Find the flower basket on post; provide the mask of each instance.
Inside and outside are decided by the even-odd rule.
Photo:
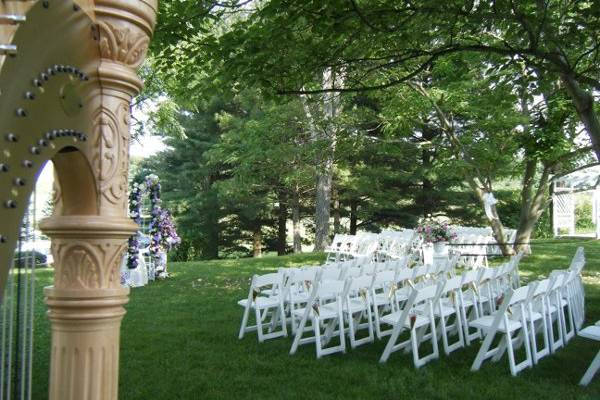
[[[442,222],[436,221],[430,218],[426,218],[420,222],[416,229],[417,232],[423,244],[423,260],[425,264],[432,263],[435,257],[447,257],[447,244],[458,236],[454,233],[450,228],[447,222]]]

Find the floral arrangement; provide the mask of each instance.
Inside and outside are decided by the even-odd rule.
[[[133,186],[129,196],[129,214],[136,224],[141,225],[141,209],[142,203],[143,185],[138,183],[133,183]],[[139,238],[139,234],[137,233],[131,237],[128,242],[128,262],[127,262],[129,269],[136,269],[138,265]]]
[[[454,239],[458,236],[451,230],[446,222],[440,222],[430,219],[425,219],[417,226],[416,231],[423,242],[428,243],[448,242]]]
[[[143,183],[134,183],[129,198],[129,212],[130,216],[137,224],[141,224],[142,197],[144,193],[148,192],[150,199],[151,207],[149,229],[150,241],[149,250],[157,265],[162,265],[162,260],[161,253],[170,251],[174,247],[181,243],[181,239],[177,234],[173,220],[169,212],[161,207],[161,197],[160,199],[161,186],[159,182],[159,178],[155,175],[148,175]],[[137,233],[129,239],[128,258],[128,268],[135,269],[138,265],[138,256],[140,244],[140,234]]]

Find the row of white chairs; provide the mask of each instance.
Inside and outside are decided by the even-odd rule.
[[[365,232],[359,232],[355,235],[336,234],[327,250],[327,262],[344,261],[359,257],[369,257],[376,261],[384,261],[396,259],[412,253],[419,254],[423,258],[423,244],[414,230],[410,229],[402,229],[400,230],[385,230],[378,234]],[[491,228],[451,226],[452,231],[457,235],[452,244],[452,251],[461,253],[460,264],[470,268],[477,268],[481,266],[488,266],[488,255],[501,255],[501,253],[494,237]],[[505,229],[505,239],[510,243],[514,242],[516,231],[511,229]]]
[[[259,341],[287,335],[287,324],[291,325],[294,339],[290,353],[295,353],[301,344],[315,343],[317,356],[346,351],[346,335],[352,348],[390,336],[379,362],[385,362],[394,351],[412,352],[415,367],[419,367],[439,356],[438,341],[441,336],[446,355],[483,338],[482,344],[471,370],[476,370],[489,358],[498,360],[507,352],[512,375],[537,363],[541,358],[558,350],[574,337],[584,320],[584,293],[580,276],[585,260],[582,248],[577,252],[568,270],[553,271],[549,278],[519,288],[518,267],[521,253],[500,267],[466,271],[459,275],[455,274],[456,257],[442,266],[407,267],[408,257],[396,263],[365,263],[361,266],[343,267],[335,266],[297,269],[253,277],[248,297],[238,303],[245,308],[239,338],[249,331],[257,329]],[[420,345],[431,341],[432,352],[423,356],[419,354]],[[516,348],[525,347],[525,360],[516,362]],[[255,312],[256,326],[246,326],[252,308]],[[498,345],[493,346],[496,335],[503,336]],[[399,337],[407,333],[409,337],[401,342]],[[335,339],[337,344],[329,345]]]

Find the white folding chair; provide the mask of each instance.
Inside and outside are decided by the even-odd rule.
[[[526,316],[526,305],[532,287],[522,287],[515,290],[511,289],[507,290],[500,306],[492,315],[487,315],[470,322],[470,326],[478,328],[486,335],[470,370],[477,371],[485,360],[491,357],[497,362],[507,350],[511,373],[514,377],[520,371],[533,365]],[[525,344],[525,359],[517,364],[515,357],[515,349],[520,344]],[[502,339],[496,347],[492,347],[496,334],[502,334]]]
[[[321,269],[309,268],[311,269],[299,269],[294,271],[288,276],[286,284],[287,304],[289,309],[292,332],[295,333],[298,323],[300,319],[294,311],[303,307],[308,301],[312,287],[315,283],[321,273]]]
[[[548,328],[550,344],[550,349],[551,353],[555,352],[566,344],[564,338],[563,321],[565,317],[563,306],[560,305],[565,303],[559,299],[561,299],[561,292],[566,276],[564,273],[557,273],[553,272],[550,277],[550,281],[546,301],[548,317]]]
[[[315,283],[308,301],[304,309],[298,309],[294,311],[296,317],[300,317],[301,321],[296,331],[290,354],[295,354],[299,345],[309,343],[315,343],[317,358],[338,352],[345,352],[346,348],[345,341],[343,311],[341,295],[342,295],[345,285],[344,281],[335,280],[337,281],[323,281]],[[336,345],[325,347],[335,333],[336,326],[340,344]],[[306,325],[309,320],[311,323],[314,336],[308,337],[303,337],[305,332],[309,332],[311,330],[305,330]],[[334,298],[333,302],[328,300]]]
[[[587,386],[591,381],[595,374],[600,368],[600,350],[594,358],[586,371],[579,384],[583,386]],[[599,321],[595,325],[587,327],[579,331],[578,335],[585,338],[597,341],[600,341],[600,328]]]
[[[395,290],[392,292],[392,287],[397,284],[395,280],[396,272],[392,270],[385,270],[377,273],[374,277],[370,290],[373,313],[376,337],[379,339],[390,334],[392,330],[391,328],[387,330],[382,329],[381,322],[380,320],[382,316],[394,310],[394,300]]]
[[[476,328],[474,332],[470,331],[474,328],[469,326],[469,322],[477,319],[480,317],[477,285],[477,278],[480,273],[476,270],[467,270],[461,276],[461,284],[462,290],[458,293],[459,297],[459,303],[461,315],[461,321],[463,325],[463,331],[464,339],[467,345],[470,345],[472,340],[473,341],[481,338],[481,331]]]
[[[257,331],[258,339],[259,343],[265,340],[283,336],[287,336],[287,332],[286,319],[284,307],[282,273],[272,273],[260,276],[254,275],[251,282],[248,297],[239,301],[238,304],[244,308],[244,312],[239,334],[239,339],[243,339],[245,332]],[[251,309],[255,311],[256,326],[247,326]],[[271,315],[271,321],[269,324],[268,332],[264,333],[263,326],[269,314]],[[270,292],[270,296],[261,296],[261,289],[269,287]],[[281,331],[276,331],[275,329],[277,325],[281,325]]]
[[[412,350],[413,360],[415,367],[418,368],[424,365],[428,362],[439,357],[439,353],[435,321],[434,310],[443,283],[412,290],[406,302],[402,311],[398,311],[383,317],[382,321],[393,326],[393,330],[391,334],[388,342],[380,359],[380,363],[386,362],[391,353],[403,349],[406,351]],[[429,338],[433,349],[431,353],[424,356],[419,356],[419,345]],[[397,344],[400,334],[408,330],[410,333],[410,338]],[[429,327],[429,333],[425,332]]]
[[[531,344],[533,364],[538,364],[540,359],[550,354],[549,322],[552,318],[547,306],[547,300],[548,292],[551,286],[551,279],[545,279],[541,281],[533,283],[534,286],[530,295],[531,299],[528,303],[527,312],[527,319],[529,323],[529,329]],[[541,332],[543,346],[538,347],[537,332]]]
[[[465,344],[463,332],[463,326],[461,314],[461,301],[460,297],[462,277],[455,277],[447,280],[443,283],[440,294],[440,299],[434,309],[434,315],[438,318],[439,322],[440,336],[441,334],[445,354],[448,355],[459,348],[463,348]],[[449,338],[451,333],[457,334],[458,338],[454,343],[450,343]],[[454,316],[454,323],[448,324],[449,320]]]
[[[375,276],[364,275],[359,277],[347,279],[343,295],[343,311],[346,318],[351,348],[354,348],[360,345],[373,342],[374,340],[373,325],[373,321],[371,309],[371,299],[370,290]],[[368,336],[358,339],[357,332],[362,329],[367,329]]]
[[[495,311],[496,307],[495,301],[496,297],[494,291],[496,277],[498,273],[498,268],[490,268],[482,267],[478,269],[479,273],[476,284],[477,288],[476,295],[477,293],[477,299],[480,315],[487,315],[491,314]]]

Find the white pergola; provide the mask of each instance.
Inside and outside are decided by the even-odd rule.
[[[565,175],[560,176],[554,179],[552,195],[553,219],[552,224],[555,237],[566,236],[578,236],[575,229],[576,224],[575,217],[576,194],[588,192],[592,194],[592,219],[595,224],[595,234],[581,236],[588,236],[600,238],[600,216],[598,211],[600,208],[600,164],[586,168],[580,169]]]

